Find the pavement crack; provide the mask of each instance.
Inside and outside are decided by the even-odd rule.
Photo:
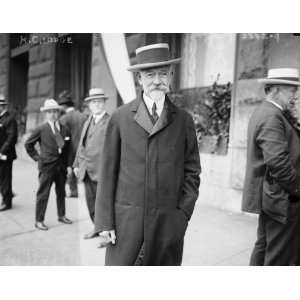
[[[6,217],[9,219],[17,225],[22,228],[26,228],[24,226],[13,217],[11,216]]]
[[[32,233],[36,232],[40,232],[36,229],[31,229],[33,230],[29,230],[13,233],[8,235],[4,235],[0,237],[0,241],[7,240],[15,237]],[[89,219],[87,218],[83,219],[79,219],[75,221],[73,221],[73,224],[78,224],[82,222],[84,222]],[[51,229],[54,229],[59,227],[66,226],[65,224],[57,224],[52,226],[51,225]],[[71,226],[73,225],[68,225]]]

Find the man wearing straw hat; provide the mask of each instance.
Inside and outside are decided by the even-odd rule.
[[[171,59],[168,44],[163,43],[141,47],[136,50],[137,63],[128,69],[138,73],[138,80],[143,89],[137,99],[121,107],[114,112],[108,124],[107,128],[103,154],[103,166],[97,191],[95,219],[95,231],[110,242],[107,246],[105,261],[106,265],[180,265],[182,261],[183,243],[186,229],[193,212],[200,182],[200,162],[197,141],[192,117],[186,112],[178,108],[171,102],[166,94],[169,90],[172,76],[171,65],[178,63],[180,59]]]
[[[259,214],[257,240],[250,261],[250,265],[297,265],[299,261],[300,247],[299,249],[300,201],[300,141],[297,121],[293,114],[298,88],[300,84],[298,70],[289,68],[269,69],[268,77],[260,80],[263,84],[266,96],[265,100],[254,112],[249,121],[248,130],[247,159],[246,173],[244,186],[242,207],[243,211]]]
[[[91,221],[94,222],[96,193],[97,187],[97,182],[100,175],[99,173],[102,165],[102,155],[104,142],[105,132],[109,116],[105,109],[105,104],[108,98],[102,88],[94,88],[89,91],[89,96],[84,100],[88,105],[91,113],[90,116],[83,126],[82,133],[80,139],[76,156],[73,166],[75,175],[84,183],[86,201]],[[95,235],[94,229],[83,237],[86,239],[93,238]]]
[[[0,190],[2,197],[2,202],[0,206],[0,212],[7,210],[12,208],[12,200],[13,196],[12,187],[12,171],[13,161],[17,158],[16,153],[15,146],[17,142],[18,134],[17,127],[17,123],[14,117],[8,112],[7,107],[8,103],[6,101],[4,96],[0,94]]]
[[[67,170],[68,165],[70,168],[72,163],[68,157],[68,149],[70,141],[70,135],[66,128],[58,122],[61,108],[54,99],[46,99],[44,105],[40,110],[45,113],[46,118],[46,122],[35,129],[26,141],[25,144],[26,151],[33,160],[38,162],[39,176],[39,186],[37,192],[36,206],[35,223],[35,227],[40,230],[48,230],[48,226],[44,224],[45,215],[51,187],[55,182],[55,187],[57,207],[58,221],[65,224],[71,224],[72,222],[65,215],[65,186]],[[38,142],[40,150],[39,153],[35,147]]]

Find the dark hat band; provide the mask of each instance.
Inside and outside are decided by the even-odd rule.
[[[281,80],[292,81],[299,82],[299,78],[295,77],[268,77],[267,79],[273,80],[271,79]]]
[[[93,94],[88,96],[89,97],[102,97],[100,98],[107,97],[103,94]]]
[[[85,98],[84,101],[90,101],[96,99],[102,99],[107,100],[108,98],[109,97],[104,94],[94,94],[92,95],[91,95]]]
[[[137,54],[137,56],[136,56],[138,64],[153,63],[167,61],[170,59],[169,50],[168,48],[153,48],[151,49],[145,50]]]

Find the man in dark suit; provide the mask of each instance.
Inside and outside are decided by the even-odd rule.
[[[70,134],[64,126],[58,122],[59,114],[61,108],[55,100],[51,99],[47,99],[41,108],[41,112],[45,112],[47,122],[39,126],[34,130],[25,143],[26,151],[33,160],[38,162],[39,174],[39,187],[37,191],[36,214],[35,219],[36,217],[35,227],[40,230],[48,230],[48,227],[44,224],[44,220],[48,201],[51,187],[54,182],[55,184],[55,188],[57,205],[58,221],[65,224],[69,224],[73,223],[65,216],[65,184],[66,180],[67,166],[71,166],[71,162],[68,158],[68,149],[70,141]],[[40,152],[37,151],[35,147],[36,143],[39,143],[40,148]]]
[[[250,265],[295,265],[299,264],[300,244],[299,232],[300,228],[300,144],[299,132],[296,126],[297,121],[292,115],[291,110],[295,104],[298,88],[300,84],[298,70],[294,69],[279,68],[269,70],[267,78],[259,80],[265,85],[266,100],[254,112],[249,121],[248,131],[247,162],[246,173],[243,194],[242,211],[259,214],[257,240],[250,261]]]
[[[89,107],[91,113],[89,118],[84,124],[75,161],[73,165],[75,174],[77,174],[78,178],[84,183],[86,200],[89,213],[92,222],[94,222],[96,193],[98,180],[102,162],[102,156],[105,132],[109,116],[105,110],[105,103],[108,98],[100,88],[95,88],[90,90],[89,95],[85,100]],[[86,239],[91,238],[95,236],[94,230],[83,237]]]
[[[71,135],[71,139],[68,156],[70,156],[70,161],[74,162],[79,142],[84,123],[87,119],[87,115],[82,113],[74,108],[74,103],[70,94],[68,91],[64,91],[59,94],[59,105],[63,108],[65,113],[60,117],[60,123],[67,128]],[[77,179],[71,167],[69,167],[68,170],[67,183],[68,188],[69,186],[69,191],[67,191],[67,197],[78,197],[78,186]]]
[[[18,134],[17,127],[17,123],[14,117],[8,112],[7,107],[8,104],[5,99],[3,95],[0,95],[0,190],[2,197],[2,202],[0,206],[0,211],[4,211],[12,208],[12,200],[13,196],[12,187],[12,171],[13,161],[17,158],[16,153],[15,146],[17,142]]]
[[[200,160],[196,135],[192,117],[185,111],[180,109],[173,104],[166,95],[169,90],[172,74],[171,65],[177,63],[181,59],[171,59],[168,44],[154,44],[136,49],[138,65],[130,66],[129,70],[138,72],[138,79],[144,91],[135,100],[122,106],[115,111],[108,122],[104,146],[102,170],[98,183],[95,218],[95,231],[100,232],[100,236],[107,239],[105,265],[180,265],[182,260],[184,236],[198,196],[198,190],[200,182]]]

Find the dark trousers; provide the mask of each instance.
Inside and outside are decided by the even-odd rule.
[[[92,180],[88,174],[87,172],[86,174],[83,181],[84,182],[85,192],[86,201],[90,217],[93,223],[94,223],[95,207],[95,203],[97,187],[97,182]]]
[[[72,196],[78,196],[78,182],[77,178],[73,172],[72,172],[70,176],[67,177],[67,181],[66,183],[69,187],[70,192]]]
[[[299,260],[300,242],[299,225],[300,219],[300,215],[296,216],[286,224],[283,224],[275,220],[266,214],[262,212],[259,217],[259,220],[257,234],[257,240],[250,259],[250,266],[284,266],[297,265]]]
[[[11,208],[12,206],[12,199],[13,195],[12,190],[12,168],[13,162],[12,160],[9,160],[5,161],[0,161],[0,192],[2,196],[2,202],[6,207]]]
[[[46,209],[47,207],[49,196],[52,184],[55,183],[55,188],[57,205],[57,209],[58,217],[62,217],[65,216],[65,191],[66,175],[66,171],[64,168],[55,166],[52,168],[50,168],[44,171],[43,170],[39,172],[39,187],[37,192],[36,213],[36,222],[40,222],[44,221]]]

